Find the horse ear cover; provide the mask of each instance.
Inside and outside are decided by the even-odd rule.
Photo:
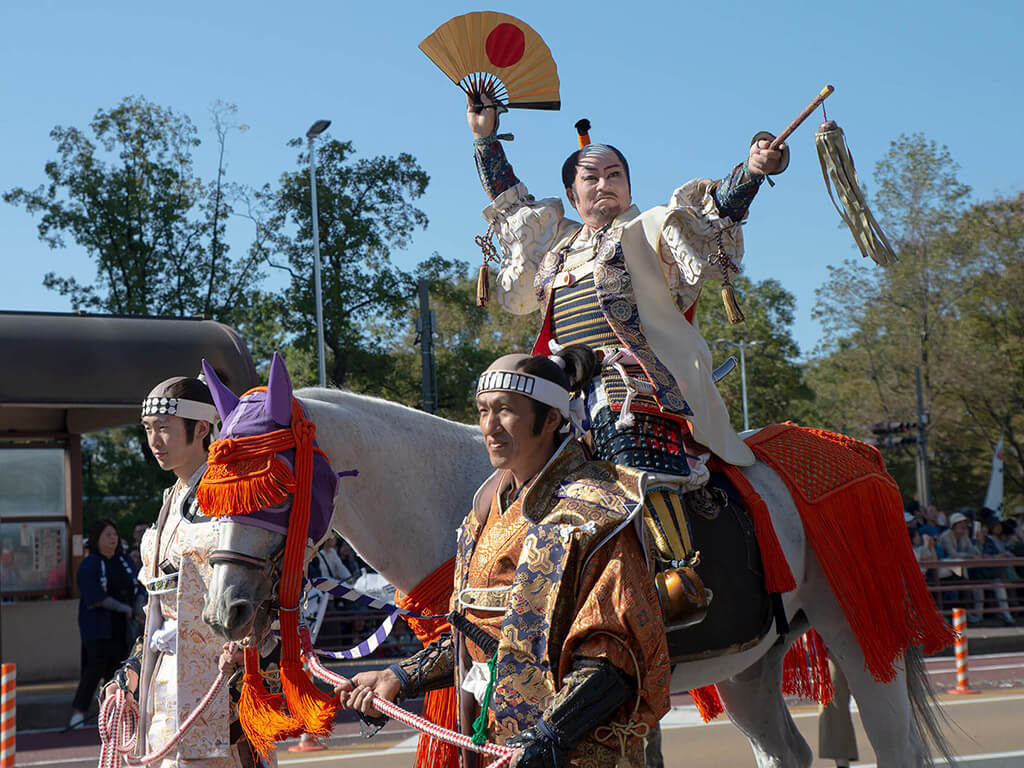
[[[269,374],[266,397],[264,406],[267,413],[275,422],[283,426],[291,424],[292,400],[292,384],[283,359],[275,351]]]
[[[228,387],[221,382],[214,369],[204,358],[201,365],[210,392],[222,422],[226,420],[230,413],[237,407],[239,399]]]

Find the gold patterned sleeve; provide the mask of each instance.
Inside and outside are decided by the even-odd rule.
[[[570,627],[560,660],[559,680],[569,674],[574,658],[605,658],[633,679],[639,666],[639,685],[643,714],[656,720],[668,710],[670,670],[664,625],[655,589],[638,541],[632,528],[627,528],[594,554],[581,577],[576,615]]]
[[[483,212],[483,216],[494,230],[501,256],[496,285],[496,297],[500,307],[513,314],[527,314],[540,308],[534,285],[534,278],[543,257],[558,242],[576,229],[580,225],[565,217],[562,202],[556,198],[534,199],[521,181],[498,195]]]

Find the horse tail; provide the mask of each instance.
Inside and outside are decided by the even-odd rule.
[[[937,751],[951,768],[959,765],[952,747],[946,735],[946,730],[953,727],[959,728],[940,706],[936,692],[928,677],[924,662],[924,657],[920,646],[912,646],[907,648],[904,654],[907,687],[913,721],[925,751],[928,766],[934,766],[932,755]]]

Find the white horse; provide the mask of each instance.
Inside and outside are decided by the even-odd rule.
[[[295,393],[317,427],[317,440],[336,471],[358,469],[358,476],[340,478],[332,525],[370,564],[399,589],[408,592],[455,553],[456,534],[476,489],[491,471],[478,430],[379,399],[340,391],[312,388]],[[864,655],[805,536],[799,513],[783,480],[766,465],[758,463],[743,472],[767,504],[775,531],[798,587],[782,597],[791,632],[783,638],[770,631],[757,646],[729,655],[677,664],[671,682],[676,693],[716,683],[727,714],[750,741],[758,768],[804,767],[812,765],[812,751],[797,729],[781,694],[782,664],[787,647],[812,626],[821,635],[832,657],[846,675],[880,768],[908,768],[932,764],[921,734],[950,758],[918,652],[908,652],[893,682],[878,683],[866,668]],[[236,639],[252,633],[253,608],[268,599],[272,586],[265,572],[229,564],[217,564],[210,586],[206,619],[222,635]],[[222,525],[220,548],[264,558],[281,547],[283,537],[255,527],[232,523]],[[893,595],[877,595],[879,601],[893,599]]]

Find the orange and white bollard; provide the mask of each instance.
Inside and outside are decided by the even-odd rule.
[[[955,648],[957,683],[956,687],[949,690],[950,694],[976,694],[981,692],[970,688],[968,684],[968,648],[966,634],[966,610],[961,608],[953,608],[953,628],[957,636]]]
[[[15,725],[16,703],[16,665],[12,663],[4,663],[0,668],[0,768],[13,768],[15,761],[15,737],[16,729]]]

